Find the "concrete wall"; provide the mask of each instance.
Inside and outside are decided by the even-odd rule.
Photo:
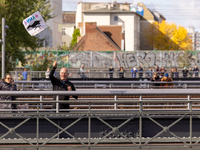
[[[62,67],[62,66],[70,68],[79,68],[81,64],[85,64],[86,69],[87,68],[109,68],[111,64],[112,65],[116,68],[120,68],[118,67],[122,66],[125,68],[129,68],[141,66],[144,68],[155,67],[153,66],[158,65],[160,67],[180,67],[180,61],[177,59],[186,52],[182,51],[151,51],[119,52],[120,51],[114,52],[97,52],[89,51],[83,52],[61,51],[55,52],[57,51],[50,51],[49,54],[49,61],[51,64],[55,61],[57,56],[58,62],[58,67]],[[39,64],[44,60],[45,56],[45,51],[40,51],[42,52],[36,52],[31,55],[32,54],[27,54],[26,57],[27,62],[26,63],[25,67],[27,68],[31,68],[35,61]],[[193,68],[196,64],[200,69],[200,52],[198,51],[191,51],[190,53],[190,57],[187,65]],[[21,67],[19,62],[16,67]]]

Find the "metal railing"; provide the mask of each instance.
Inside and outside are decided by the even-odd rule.
[[[71,82],[75,85],[76,88],[128,88],[132,89],[139,88],[148,88],[146,89],[153,88],[195,88],[200,88],[200,81],[181,81],[163,82],[153,82],[145,80],[143,81],[97,81],[99,80],[93,81],[83,81],[79,80],[75,81],[72,80]],[[51,82],[46,80],[47,81],[15,81],[16,85],[17,85],[18,89],[23,90],[52,90],[52,86]],[[173,87],[172,85],[168,86],[161,86],[164,84],[173,84]]]
[[[112,72],[106,71],[89,71],[84,73],[87,77],[88,78],[108,78],[110,77],[110,73],[113,73],[113,78],[119,78],[119,73],[121,72],[117,71]],[[45,79],[45,72],[47,71],[27,71],[28,73],[28,79],[30,80],[34,78],[41,78]],[[194,71],[189,71],[191,72],[187,73],[187,77],[184,77],[183,73],[184,72],[180,71],[178,73],[178,78],[191,78],[195,77],[199,78],[199,76],[200,74]],[[10,71],[11,74],[13,78],[17,81],[22,79],[22,75],[23,71]],[[143,72],[138,72],[134,73],[137,75],[133,78],[147,78],[151,77],[147,71],[141,71]],[[80,74],[77,73],[80,71],[69,71],[69,77],[72,78],[82,78]],[[132,72],[130,71],[124,71],[124,78],[132,78]],[[170,77],[175,78],[176,78],[173,74],[173,77],[170,72],[171,71],[166,71],[168,72],[158,72],[159,76],[162,77],[163,77],[165,73],[168,73]],[[59,77],[59,70],[55,72],[55,76],[58,77]],[[153,72],[152,73],[153,75]]]
[[[1,110],[0,117],[12,117],[12,119],[20,117],[22,118],[22,122],[13,127],[10,127],[0,120],[0,125],[6,128],[7,130],[0,138],[0,143],[5,143],[9,144],[18,143],[28,144],[33,147],[39,149],[49,144],[56,143],[69,144],[64,147],[78,147],[90,149],[94,147],[113,147],[117,144],[124,144],[123,147],[136,147],[141,149],[146,146],[151,146],[155,143],[162,143],[162,145],[171,145],[176,146],[175,143],[179,143],[177,146],[189,147],[191,149],[199,144],[200,140],[193,136],[193,130],[192,126],[194,118],[200,118],[200,111],[199,106],[200,102],[200,98],[192,98],[192,96],[200,96],[200,89],[160,89],[162,90],[154,89],[142,89],[144,90],[136,89],[132,90],[122,89],[119,90],[115,89],[101,89],[103,90],[92,89],[88,90],[82,89],[75,91],[31,91],[27,92],[25,91],[1,91],[0,96],[18,96],[17,101],[0,101],[0,103],[23,103],[36,104],[36,109],[15,109]],[[36,119],[36,136],[34,139],[30,138],[25,138],[15,131],[22,125],[32,119]],[[83,119],[83,118],[88,119],[88,138],[79,138],[67,131],[71,127]],[[47,138],[40,138],[40,119],[44,119],[59,129],[55,134],[51,137]],[[180,137],[169,129],[185,118],[188,118],[189,128],[189,133],[188,138]],[[111,129],[111,130],[104,135],[99,137],[92,137],[91,132],[92,127],[91,120],[96,119]],[[154,133],[153,137],[143,137],[143,119],[148,119],[160,127],[161,129],[159,133]],[[138,119],[138,124],[139,128],[138,133],[138,137],[131,136],[127,137],[123,132],[120,132],[120,128],[127,125],[126,124],[134,119]],[[113,96],[113,99],[108,99],[100,100],[92,98],[93,99],[88,98],[83,100],[73,100],[67,101],[59,100],[59,95],[98,96]],[[54,122],[52,117],[60,117],[62,116],[75,118],[75,121],[65,127],[61,127],[60,125]],[[79,104],[85,104],[87,108],[83,109],[65,110],[59,110],[59,103]],[[158,105],[167,104],[170,108],[170,104],[174,105],[175,104],[184,105],[185,108],[177,109],[159,108],[147,109],[145,105],[149,105],[150,104]],[[107,121],[108,117],[112,118],[113,116],[123,118],[125,118],[123,122],[116,126],[110,125]],[[159,96],[168,95],[181,95],[186,97],[179,99],[173,98],[158,98],[150,99],[144,97],[149,95],[155,95]],[[154,118],[162,118],[167,116],[175,116],[175,120],[167,125],[163,125],[157,120]],[[93,109],[92,104],[113,104],[113,109]],[[121,104],[137,105],[137,108],[127,109],[122,109],[117,106]],[[43,109],[42,104],[56,103],[56,109]],[[47,95],[53,95],[57,96],[57,101],[48,101],[43,98]],[[18,97],[20,96],[40,96],[39,101],[34,98],[29,100]],[[4,138],[10,134],[15,134],[19,139],[13,140]],[[61,133],[64,133],[72,137],[67,140],[66,139],[58,138]],[[161,139],[159,135],[169,133],[174,138],[169,138]],[[135,98],[125,99],[117,99],[121,96],[136,96]],[[118,133],[119,138],[107,138],[114,133]],[[9,148],[13,146],[9,145],[5,147]]]

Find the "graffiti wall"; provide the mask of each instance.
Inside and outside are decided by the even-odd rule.
[[[142,66],[143,68],[154,67],[156,64],[160,67],[181,67],[182,63],[186,58],[182,57],[187,52],[181,51],[145,51],[123,52],[96,52],[92,51],[84,52],[58,51],[53,51],[47,52],[42,51],[38,52],[26,54],[26,66],[24,67],[30,68],[35,63],[40,65],[46,56],[51,63],[52,63],[57,60],[58,64],[58,67],[77,68],[78,68],[83,64],[84,64],[86,68],[109,68],[112,64],[115,68],[119,68],[121,66],[125,67],[125,68]],[[187,54],[187,66],[194,67],[196,64],[199,68],[200,66],[200,52],[196,51],[191,51]],[[19,64],[15,67],[19,67]]]

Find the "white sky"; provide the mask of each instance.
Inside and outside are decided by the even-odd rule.
[[[116,0],[117,2],[122,3],[128,2],[129,3],[134,3],[143,2],[146,6],[146,7],[150,9],[154,9],[161,13],[166,19],[166,21],[170,23],[172,22],[176,24],[176,25],[180,25],[186,28],[190,27],[188,26],[192,26],[196,29],[194,30],[200,32],[200,0]],[[63,1],[62,8],[63,6],[63,11],[76,11],[76,7],[79,1],[80,0],[61,0]],[[82,0],[82,2],[112,2],[115,0]]]

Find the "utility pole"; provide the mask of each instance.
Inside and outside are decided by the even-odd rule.
[[[4,78],[5,74],[5,18],[2,18],[2,78]]]

